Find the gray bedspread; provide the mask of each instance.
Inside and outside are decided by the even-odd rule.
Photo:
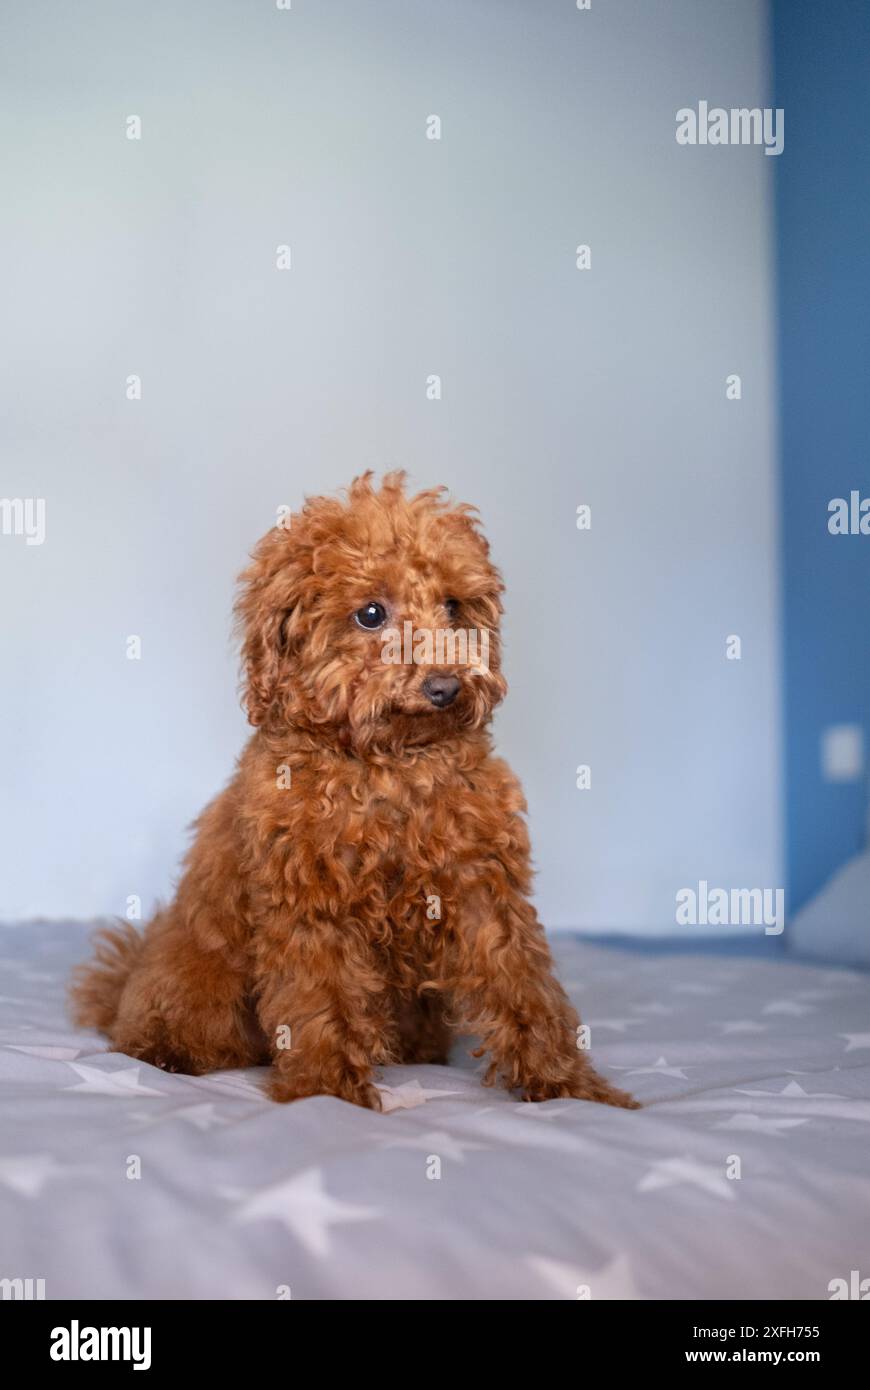
[[[84,926],[52,923],[0,928],[0,1279],[43,1279],[46,1298],[374,1299],[823,1298],[870,1272],[870,976],[846,970],[736,958],[643,955],[556,937],[559,972],[592,1029],[592,1051],[600,1068],[645,1102],[642,1112],[624,1112],[572,1100],[531,1105],[479,1085],[479,1066],[458,1047],[454,1066],[389,1067],[380,1078],[389,1112],[377,1115],[325,1097],[279,1107],[262,1096],[258,1070],[185,1078],[106,1051],[100,1038],[74,1029],[65,1017],[63,990],[70,966],[87,952]]]

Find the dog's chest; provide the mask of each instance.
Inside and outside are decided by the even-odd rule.
[[[299,765],[286,792],[272,794],[276,823],[269,844],[273,875],[297,892],[368,905],[372,912],[416,921],[423,901],[427,911],[438,912],[438,899],[445,900],[474,874],[475,866],[493,859],[505,837],[505,807],[498,774],[483,766],[467,772],[446,759],[364,764],[337,760]]]
[[[358,808],[352,808],[348,828],[361,832],[363,842],[379,845],[387,856],[397,855],[404,861],[425,854],[429,846],[436,848],[449,840],[455,843],[466,838],[464,800],[461,784],[448,778],[406,777],[392,770],[370,778]]]
[[[381,876],[386,889],[397,889],[400,884],[415,885],[448,866],[457,856],[474,852],[474,817],[469,815],[468,790],[461,779],[414,769],[409,773],[393,767],[372,768],[364,779],[331,798],[331,806],[322,824],[342,863],[353,872],[367,871]]]

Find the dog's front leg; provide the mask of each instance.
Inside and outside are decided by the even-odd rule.
[[[387,1006],[387,993],[372,950],[356,926],[318,919],[309,923],[294,923],[282,952],[282,968],[278,975],[270,974],[260,988],[259,1019],[270,1044],[274,1067],[269,1089],[273,1099],[283,1102],[316,1095],[331,1095],[368,1108],[381,1109],[380,1095],[372,1080],[374,1064],[390,1061],[391,1018]]]
[[[501,1080],[509,1089],[519,1089],[526,1100],[539,1101],[563,1096],[591,1100],[627,1108],[637,1107],[630,1095],[612,1086],[595,1072],[582,1046],[579,1019],[553,973],[552,961],[542,928],[531,904],[520,893],[500,887],[500,891],[476,891],[467,895],[456,937],[455,969],[450,980],[454,1000],[462,1019],[463,1031],[471,1032],[482,1041],[476,1057],[488,1053],[491,1061],[483,1084],[492,1085]]]

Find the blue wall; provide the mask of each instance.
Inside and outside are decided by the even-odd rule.
[[[870,498],[870,100],[870,5],[864,0],[773,0],[774,104],[785,110],[785,148],[776,161],[784,571],[788,901],[794,911],[866,840],[867,782],[829,783],[822,779],[820,757],[821,730],[833,723],[856,722],[864,726],[865,752],[870,752],[870,536],[830,536],[827,527],[829,500],[855,489]]]

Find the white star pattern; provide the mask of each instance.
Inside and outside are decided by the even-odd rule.
[[[552,1120],[567,1112],[575,1111],[575,1106],[562,1104],[558,1109],[551,1100],[550,1102],[520,1102],[511,1107],[514,1111],[527,1117],[543,1120]]]
[[[225,1125],[230,1122],[219,1115],[213,1103],[202,1103],[172,1111],[168,1117],[172,1119],[180,1119],[192,1125],[200,1131],[205,1132],[217,1126]]]
[[[485,1150],[490,1146],[468,1140],[459,1136],[451,1135],[443,1131],[430,1131],[420,1135],[388,1139],[383,1146],[389,1149],[408,1149],[434,1155],[440,1158],[462,1163],[466,1152]]]
[[[784,1131],[808,1123],[807,1118],[769,1117],[762,1117],[749,1112],[740,1112],[733,1115],[728,1119],[723,1119],[712,1126],[713,1129],[734,1129],[784,1137]]]
[[[425,1089],[418,1080],[414,1080],[395,1087],[382,1085],[378,1087],[380,1093],[384,1113],[389,1113],[401,1109],[411,1109],[425,1104],[428,1100],[458,1095],[462,1093],[454,1090]]]
[[[265,1220],[279,1221],[309,1252],[317,1256],[328,1255],[330,1247],[330,1228],[337,1224],[374,1220],[383,1214],[376,1208],[343,1202],[330,1196],[324,1189],[322,1174],[320,1168],[312,1167],[292,1177],[279,1181],[248,1197],[234,1218],[243,1223]]]
[[[793,1000],[784,999],[771,1001],[762,1008],[762,1013],[766,1015],[778,1015],[798,1017],[803,1017],[816,1010],[814,1005],[803,1003]]]
[[[19,1195],[31,1198],[39,1196],[46,1182],[63,1171],[53,1158],[46,1154],[28,1156],[0,1157],[0,1183]]]
[[[625,1071],[627,1075],[642,1075],[646,1074],[663,1075],[685,1080],[687,1079],[685,1071],[678,1067],[670,1066],[664,1056],[660,1056],[653,1065],[629,1069],[621,1067],[615,1069]]]
[[[625,1254],[617,1256],[598,1271],[589,1271],[578,1266],[544,1256],[532,1254],[527,1257],[527,1262],[537,1276],[564,1299],[578,1300],[578,1289],[588,1288],[591,1300],[637,1300],[643,1297],[635,1284],[630,1262]]]
[[[805,1109],[808,1118],[830,1120],[840,1119],[863,1123],[870,1122],[870,1100],[859,1098],[853,1099],[825,1094],[797,1097],[793,1093],[786,1097],[781,1093],[767,1093],[756,1090],[750,1091],[734,1088],[731,1096],[705,1095],[695,1098],[687,1098],[671,1104],[679,1105],[684,1114],[726,1110],[733,1111],[739,1102],[735,1097],[746,1096],[745,1110],[753,1110],[750,1100],[765,1099],[768,1107],[774,1107],[773,1114],[782,1114],[786,1110],[793,1112]]]
[[[138,1123],[144,1128],[151,1128],[178,1119],[183,1120],[202,1132],[206,1132],[217,1126],[227,1125],[229,1121],[218,1114],[214,1103],[205,1102],[186,1107],[173,1109],[156,1115],[140,1111],[130,1112],[129,1118]]]
[[[751,1096],[763,1096],[815,1100],[844,1100],[848,1098],[836,1093],[817,1093],[813,1094],[807,1093],[797,1082],[791,1081],[780,1091],[769,1091],[761,1089],[753,1089],[743,1090],[735,1088],[736,1094]]]
[[[243,1070],[227,1070],[210,1074],[208,1084],[216,1086],[234,1096],[240,1096],[261,1101],[266,1109],[270,1103],[263,1087],[256,1078],[257,1072],[264,1076],[269,1068],[259,1068],[252,1074],[248,1073]]]
[[[767,1032],[769,1025],[752,1020],[738,1020],[716,1023],[717,1028],[721,1029],[723,1037],[733,1035],[753,1035]]]
[[[63,1088],[65,1091],[120,1096],[140,1095],[163,1096],[165,1092],[141,1085],[138,1080],[141,1067],[124,1068],[111,1072],[77,1063],[71,1062],[67,1064],[83,1079],[79,1084]]]
[[[652,1192],[678,1185],[693,1185],[725,1200],[735,1200],[734,1184],[709,1165],[704,1165],[688,1157],[660,1160],[654,1163],[648,1174],[637,1184],[637,1192]]]

